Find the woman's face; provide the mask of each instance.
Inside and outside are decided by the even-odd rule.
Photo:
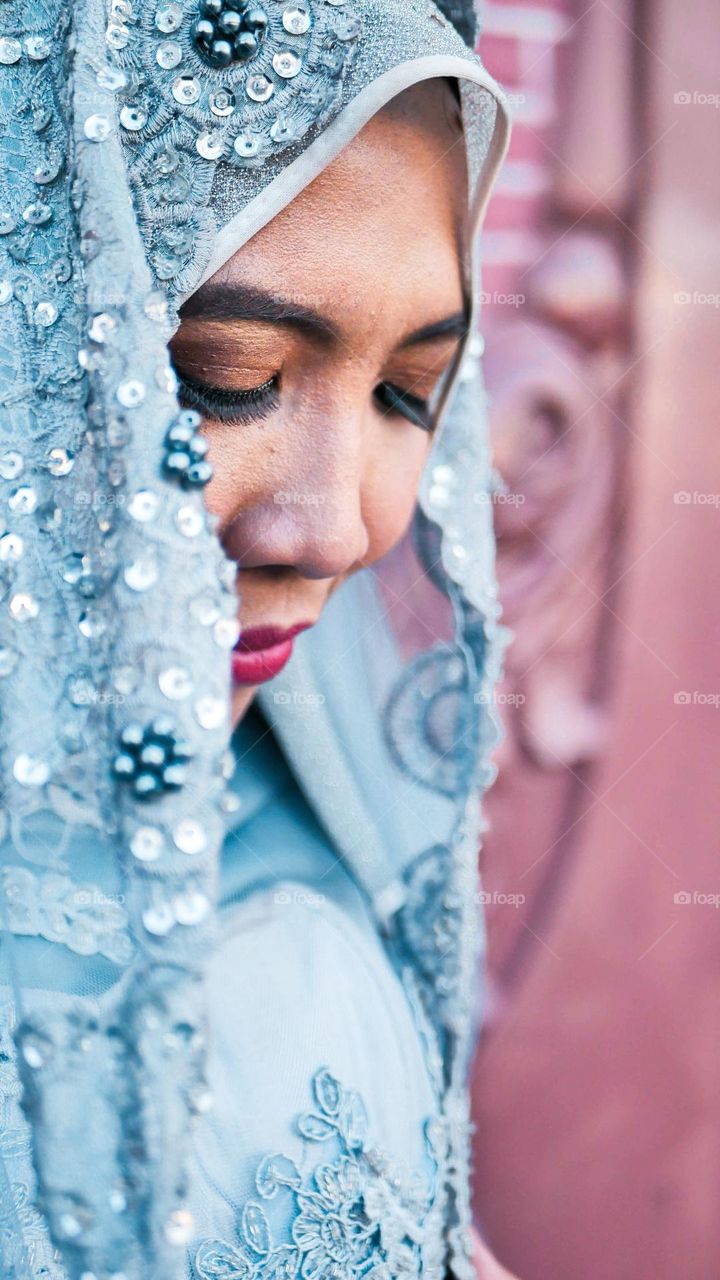
[[[434,81],[407,91],[373,120],[301,195],[248,243],[186,303],[171,348],[184,402],[202,412],[215,475],[205,491],[209,509],[217,516],[222,544],[239,569],[241,642],[233,657],[235,720],[244,713],[258,685],[275,675],[290,657],[293,634],[317,621],[330,594],[352,573],[377,561],[397,543],[408,526],[432,436],[427,400],[455,356],[467,324],[461,262],[467,196],[464,151],[455,100],[446,82]]]

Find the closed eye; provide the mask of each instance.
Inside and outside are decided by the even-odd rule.
[[[229,389],[200,383],[182,374],[177,369],[179,398],[184,407],[195,409],[204,416],[216,421],[238,425],[265,419],[279,406],[279,374],[275,374],[257,387],[246,389]]]
[[[406,392],[389,382],[382,382],[375,388],[374,395],[376,401],[387,414],[398,414],[414,425],[428,432],[432,431],[434,424],[432,418],[428,401]]]

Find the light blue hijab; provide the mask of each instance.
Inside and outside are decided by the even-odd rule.
[[[436,76],[459,78],[469,165],[473,246],[467,284],[478,299],[477,231],[508,132],[501,94],[441,10],[427,0],[267,0],[249,6],[214,0],[10,0],[1,6],[0,395],[0,707],[3,1047],[0,1056],[0,1256],[2,1276],[81,1280],[321,1276],[470,1275],[467,1087],[479,940],[476,871],[482,791],[493,778],[488,756],[498,737],[491,703],[501,655],[489,497],[494,483],[484,429],[476,303],[461,364],[437,401],[438,425],[411,540],[382,567],[344,587],[282,675],[259,696],[266,725],[253,713],[229,747],[229,653],[237,639],[236,566],[226,560],[201,499],[207,472],[195,419],[180,412],[167,349],[180,304],[327,165],[382,105],[413,83]],[[398,603],[408,589],[416,623],[408,638]],[[370,1129],[361,1094],[375,1101]],[[286,1127],[299,1114],[292,1152]]]

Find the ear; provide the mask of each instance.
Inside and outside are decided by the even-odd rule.
[[[462,37],[471,48],[475,47],[478,34],[478,21],[475,0],[436,0],[437,6],[454,25]]]

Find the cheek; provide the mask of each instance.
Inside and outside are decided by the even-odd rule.
[[[272,470],[272,455],[277,451],[277,443],[263,450],[262,441],[256,438],[253,432],[240,426],[234,427],[205,424],[203,431],[209,443],[208,458],[213,467],[213,477],[204,490],[204,499],[209,512],[217,517],[222,528],[247,505],[251,505],[265,489],[268,470]]]
[[[400,447],[387,446],[381,462],[370,470],[363,487],[362,504],[369,541],[369,550],[365,562],[373,563],[389,552],[403,537],[414,513],[422,473],[431,449],[431,437],[413,427],[406,430],[400,427],[398,434]]]

